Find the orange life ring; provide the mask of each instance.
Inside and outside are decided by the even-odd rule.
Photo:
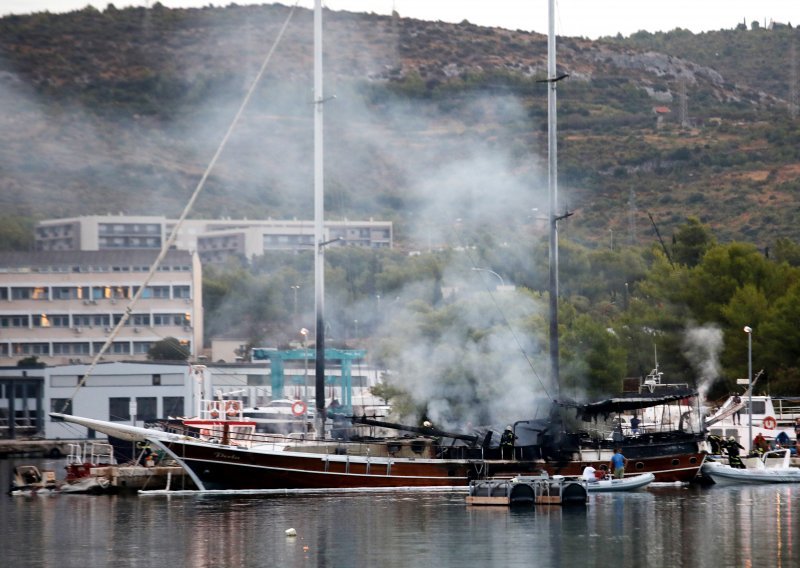
[[[297,400],[293,403],[291,407],[292,413],[296,416],[300,416],[306,413],[307,408],[306,404],[302,401]]]
[[[214,419],[218,418],[220,413],[219,412],[219,405],[217,401],[212,401],[207,404],[207,409],[209,412],[209,416]]]
[[[225,406],[227,417],[234,417],[238,415],[240,408],[240,402],[237,400],[230,400],[226,402]]]
[[[776,425],[776,421],[774,417],[770,416],[768,416],[763,419],[762,424],[765,429],[771,430],[775,429]]]

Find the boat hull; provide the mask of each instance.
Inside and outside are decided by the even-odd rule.
[[[655,480],[655,476],[649,473],[627,477],[620,479],[607,479],[587,482],[587,491],[591,493],[600,492],[612,492],[633,491],[647,486]]]
[[[67,421],[90,427],[100,432],[127,440],[148,440],[160,446],[187,468],[197,484],[207,489],[303,489],[349,488],[432,487],[468,486],[470,480],[497,477],[532,476],[542,472],[569,477],[580,477],[585,467],[591,465],[597,469],[606,468],[608,463],[604,450],[554,457],[523,459],[492,459],[492,449],[464,447],[438,447],[430,439],[382,441],[371,444],[335,443],[307,446],[302,443],[267,444],[248,446],[225,445],[201,440],[182,434],[147,429],[68,415],[53,414]],[[628,446],[629,459],[628,476],[651,472],[659,482],[691,482],[698,474],[706,453],[691,451],[686,446],[669,453],[653,455]],[[387,455],[396,444],[395,450],[412,453]],[[520,447],[517,458],[532,452]]]
[[[467,486],[471,480],[492,476],[529,475],[544,471],[551,475],[578,477],[589,462],[552,463],[542,460],[527,461],[384,458],[332,454],[309,453],[293,450],[270,450],[266,451],[175,440],[163,442],[165,448],[190,469],[206,489],[301,489],[324,488],[436,487]],[[698,475],[704,454],[649,458],[644,458],[636,464],[641,472],[652,474],[653,479],[666,482],[690,482]],[[674,461],[682,462],[685,467],[678,467]]]
[[[726,465],[719,464],[712,467],[704,468],[703,472],[712,479],[715,484],[720,485],[747,484],[767,484],[800,483],[800,468],[780,468],[763,470],[753,469],[742,469],[736,468]]]

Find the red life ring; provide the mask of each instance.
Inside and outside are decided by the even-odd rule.
[[[212,401],[207,404],[207,409],[209,412],[209,416],[213,419],[219,418],[219,406],[217,401]]]
[[[775,429],[776,425],[776,421],[774,417],[770,416],[768,416],[763,419],[762,424],[765,429],[771,430]]]
[[[300,416],[306,413],[307,408],[306,404],[302,401],[297,400],[293,403],[291,408],[292,412],[295,416]]]
[[[227,417],[234,417],[238,415],[240,408],[240,402],[237,400],[230,400],[226,402],[225,406],[226,410]]]

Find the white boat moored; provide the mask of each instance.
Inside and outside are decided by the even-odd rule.
[[[717,484],[723,485],[730,484],[763,484],[786,483],[800,483],[800,468],[790,466],[791,454],[790,449],[780,449],[767,452],[756,461],[754,467],[742,468],[735,468],[728,465],[719,464],[702,470]],[[781,456],[781,460],[775,460],[772,456]],[[771,465],[770,461],[778,463]]]

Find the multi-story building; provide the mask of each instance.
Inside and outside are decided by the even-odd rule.
[[[270,250],[310,250],[314,243],[314,223],[310,221],[286,220],[264,220],[185,220],[181,226],[174,245],[176,249],[197,252],[202,262],[221,262],[232,256],[249,260]],[[35,231],[36,249],[42,251],[79,250],[87,251],[133,249],[160,249],[178,222],[159,216],[121,216],[87,216],[65,219],[55,219],[38,222]],[[326,221],[324,241],[340,240],[334,245],[379,248],[392,248],[392,223],[384,221]]]
[[[173,336],[193,354],[199,354],[202,347],[203,327],[201,266],[196,254],[174,250],[168,252],[134,306],[128,305],[142,286],[158,252],[146,250],[104,251],[64,251],[26,253],[0,253],[0,365],[12,364],[20,359],[33,356],[48,364],[60,364],[90,361],[102,348],[128,310],[131,315],[103,355],[104,360],[145,360],[151,344]]]

